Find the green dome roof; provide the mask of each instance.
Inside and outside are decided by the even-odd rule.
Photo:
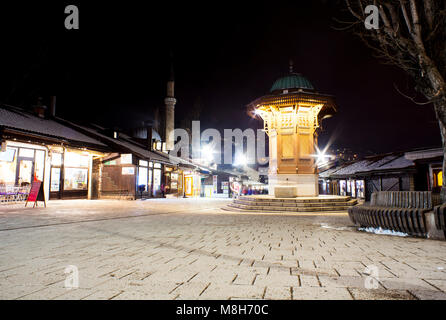
[[[297,73],[292,73],[287,75],[276,80],[273,85],[270,91],[273,92],[277,90],[292,89],[300,89],[315,90],[313,86],[309,81],[309,80],[302,75]]]

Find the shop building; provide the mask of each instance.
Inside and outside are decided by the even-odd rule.
[[[361,160],[349,162],[339,165],[335,165],[321,172],[319,176],[319,190],[321,194],[344,195],[348,195],[357,198],[361,198],[369,201],[372,193],[378,191],[431,191],[435,194],[439,194],[442,183],[442,166],[443,152],[441,148],[432,148],[430,149],[415,150],[406,152],[398,152],[368,157]]]
[[[105,156],[110,150],[107,145],[99,141],[62,124],[54,115],[48,115],[43,112],[32,113],[15,107],[1,105],[0,110],[0,137],[1,141],[0,160],[0,193],[3,198],[20,193],[26,193],[34,179],[42,181],[46,199],[85,198],[92,199],[95,182],[93,162]]]

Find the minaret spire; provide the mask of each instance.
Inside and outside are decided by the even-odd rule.
[[[173,81],[175,80],[174,77],[174,72],[173,57],[173,53],[171,50],[170,55],[170,70],[169,81]]]
[[[173,136],[174,130],[174,112],[176,101],[174,94],[174,79],[173,58],[173,54],[174,53],[170,52],[170,73],[169,78],[167,84],[167,96],[164,101],[165,103],[165,128],[166,150],[172,150],[174,146]]]

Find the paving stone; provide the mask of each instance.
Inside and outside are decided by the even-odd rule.
[[[15,208],[0,206],[0,299],[292,299],[446,299],[446,242],[415,238],[394,237],[358,232],[351,228],[339,229],[351,225],[347,212],[304,214],[266,214],[233,212],[220,210],[229,200],[213,199],[152,199],[144,201],[111,201],[107,200],[87,201],[77,200],[49,201],[46,209]],[[79,273],[79,288],[68,289],[63,285],[67,276],[64,271],[68,265],[77,266]],[[365,289],[366,267],[377,267],[378,289]]]

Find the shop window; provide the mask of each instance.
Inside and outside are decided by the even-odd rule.
[[[142,185],[147,186],[148,182],[148,168],[146,167],[139,167],[138,178],[138,186]]]
[[[8,149],[4,152],[0,152],[0,185],[14,185],[16,177],[16,161],[15,156],[18,149],[6,147]]]
[[[152,177],[153,173],[152,169],[149,169],[148,176],[148,188],[147,190],[151,195],[152,191]]]
[[[154,163],[154,168],[161,168],[161,164],[159,163]]]
[[[13,162],[14,160],[17,149],[13,148],[11,148],[7,147],[6,151],[2,152],[0,152],[0,161],[9,162]]]
[[[84,168],[65,168],[64,183],[64,190],[87,190],[88,186],[88,169]]]
[[[34,167],[35,176],[37,180],[42,181],[44,180],[44,176],[45,158],[45,151],[41,150],[36,150],[35,163],[35,169]]]
[[[437,185],[435,186],[440,187],[443,185],[443,173],[444,172],[440,171],[436,174],[437,178],[436,180],[437,184]]]
[[[357,197],[360,198],[364,198],[364,180],[356,180],[356,187]]]
[[[153,176],[153,187],[155,194],[160,191],[161,187],[161,170],[159,169],[154,169]]]
[[[352,180],[350,181],[351,185],[351,195],[352,197],[356,197],[355,182],[355,180]]]
[[[172,174],[170,176],[171,184],[170,182],[170,187],[173,189],[178,189],[178,173],[173,173],[172,171]]]
[[[51,171],[51,184],[50,191],[52,192],[56,192],[60,191],[60,168],[52,168]]]
[[[339,184],[340,186],[340,195],[343,196],[347,195],[347,189],[346,191],[347,185],[346,180],[340,180]]]
[[[34,149],[20,148],[19,151],[19,156],[21,157],[30,158],[34,158]]]
[[[32,171],[33,165],[33,161],[31,160],[20,160],[19,167],[18,180],[18,184],[21,186],[31,184],[33,176]]]
[[[51,165],[56,166],[61,166],[62,164],[62,154],[60,153],[52,153],[51,158]]]
[[[139,166],[142,166],[147,167],[148,165],[148,161],[143,160],[139,160]]]
[[[67,167],[88,167],[89,165],[89,156],[87,155],[83,155],[73,152],[67,152],[65,156],[65,160],[64,165]]]

